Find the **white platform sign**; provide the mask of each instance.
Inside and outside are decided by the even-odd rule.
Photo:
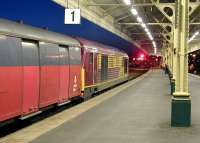
[[[81,22],[81,13],[80,9],[65,9],[65,24],[80,24]]]

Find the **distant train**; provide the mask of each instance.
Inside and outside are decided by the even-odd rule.
[[[135,57],[132,57],[129,61],[129,67],[142,69],[155,68],[160,68],[161,66],[162,61],[162,57],[161,56],[149,55],[148,55],[141,53]]]
[[[117,84],[124,82],[128,79],[128,64],[129,59],[127,54],[111,47],[82,39],[76,39],[63,35],[45,30],[6,20],[0,19],[0,124],[11,119],[24,119],[42,112],[47,107],[54,105],[58,106],[63,105],[77,98],[88,98],[93,94]]]

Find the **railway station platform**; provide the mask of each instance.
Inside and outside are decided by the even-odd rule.
[[[170,126],[171,103],[170,84],[167,75],[164,75],[163,71],[159,70],[151,70],[143,76],[110,90],[107,92],[90,100],[61,113],[22,130],[15,134],[3,139],[0,143],[16,142],[19,143],[23,142],[40,143],[170,143],[186,143],[190,142],[195,143],[199,143],[200,137],[200,117],[199,106],[200,98],[198,89],[200,84],[199,78],[190,76],[190,91],[192,95],[192,126],[188,128],[175,128]]]

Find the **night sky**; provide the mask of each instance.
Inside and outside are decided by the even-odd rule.
[[[127,53],[131,54],[134,50],[132,52],[133,46],[133,45],[119,37],[98,26],[83,18],[82,17],[81,24],[82,25],[64,25],[64,8],[56,4],[50,0],[3,0],[1,1],[0,10],[0,18],[3,18],[12,20],[16,21],[21,20],[26,24],[31,25],[38,27],[48,27],[49,30],[65,34],[72,36],[81,37],[99,42],[125,50]]]

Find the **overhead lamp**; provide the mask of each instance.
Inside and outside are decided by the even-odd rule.
[[[195,34],[195,38],[198,34],[199,36],[199,32],[195,32],[194,36]]]
[[[156,44],[154,40],[152,43],[153,44],[154,48],[156,48]]]
[[[138,16],[137,19],[138,22],[142,23],[143,22],[142,18]]]
[[[123,2],[127,5],[131,5],[131,0],[123,0]]]
[[[143,21],[143,20],[138,14],[137,10],[136,9],[132,7],[130,10],[132,14],[136,17],[137,17],[137,20],[144,29],[146,32],[146,33],[151,41],[153,41],[153,44],[154,48],[156,48],[156,45],[153,37],[146,25]],[[127,5],[131,5],[131,0],[123,0],[123,2]]]
[[[154,53],[156,56],[157,52],[157,48],[154,48]]]
[[[151,35],[149,36],[150,40],[153,40],[153,37]]]
[[[143,23],[140,25],[144,28],[146,28],[146,25]]]
[[[148,28],[145,28],[145,30],[148,34],[149,31]]]
[[[149,31],[148,32],[147,30],[147,34],[150,38],[151,34]]]
[[[193,36],[188,40],[188,44],[189,43],[195,39],[200,33],[198,30],[197,32],[195,32]]]
[[[132,14],[136,16],[138,15],[138,13],[136,9],[134,8],[132,8],[131,11]]]

